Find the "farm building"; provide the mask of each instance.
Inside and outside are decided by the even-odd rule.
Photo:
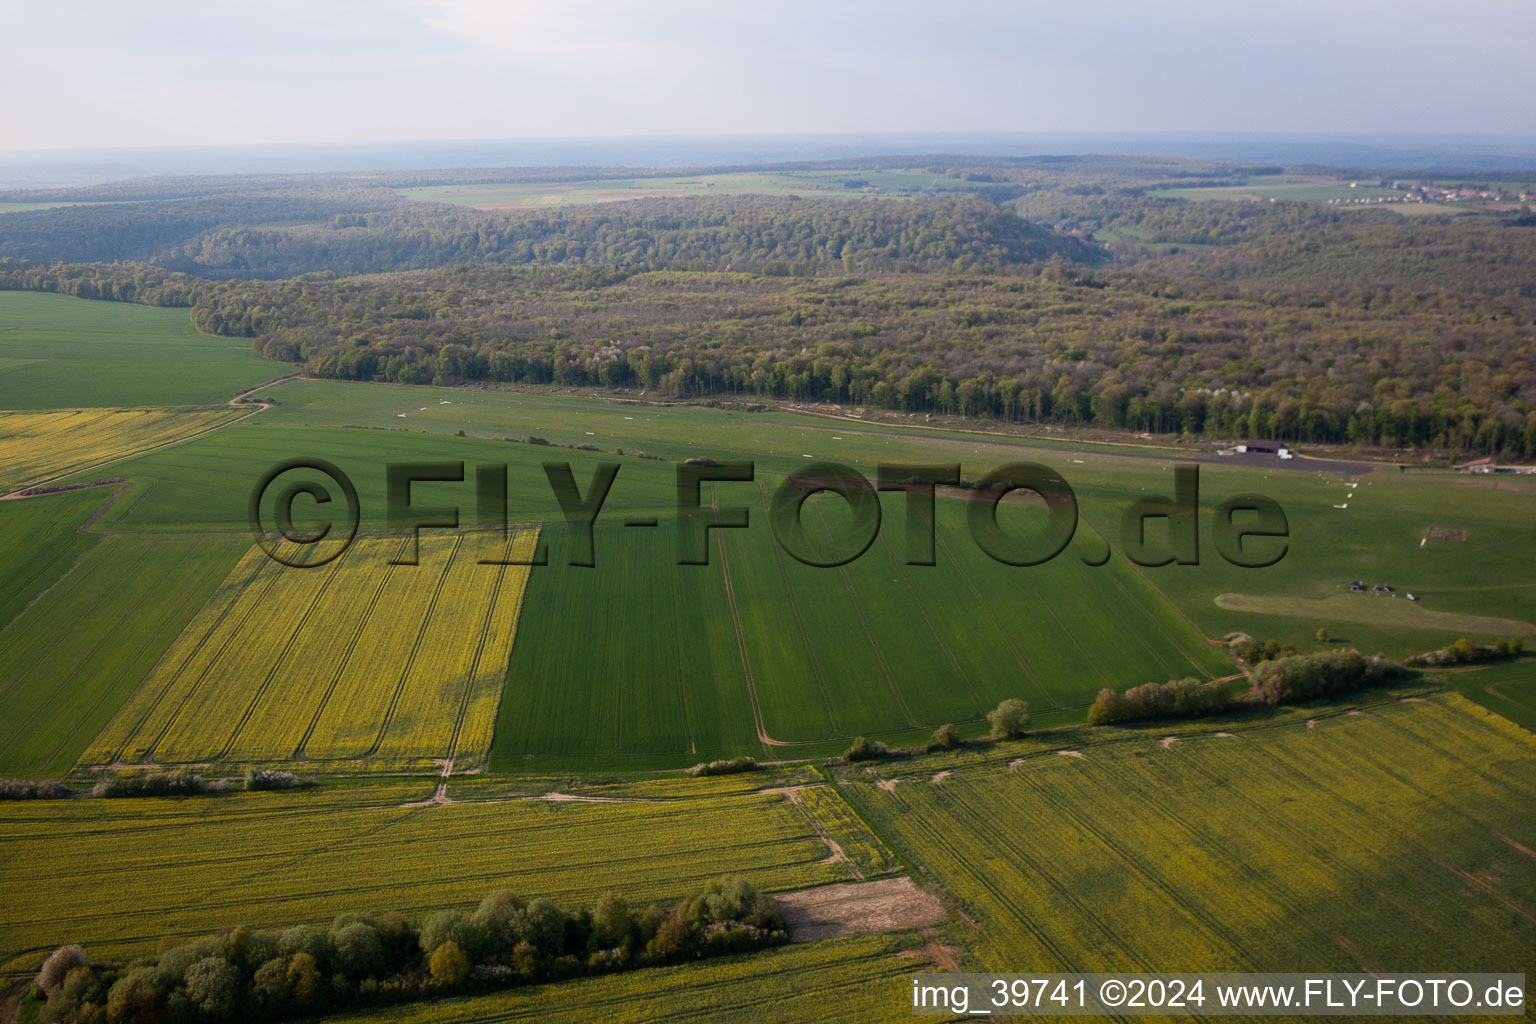
[[[1498,472],[1497,462],[1495,458],[1486,457],[1464,463],[1457,467],[1459,472],[1481,474]]]

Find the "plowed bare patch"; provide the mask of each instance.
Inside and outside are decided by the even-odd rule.
[[[778,897],[791,941],[800,942],[851,934],[880,932],[919,928],[940,923],[946,916],[946,910],[936,897],[920,889],[907,876],[870,882],[837,884],[789,893]]]

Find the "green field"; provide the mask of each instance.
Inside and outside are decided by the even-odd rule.
[[[1536,661],[1527,656],[1514,662],[1444,671],[1431,674],[1432,678],[1532,732],[1536,732]]]
[[[249,488],[266,467],[299,453],[331,459],[357,481],[365,529],[385,526],[383,465],[405,459],[507,464],[512,520],[547,523],[552,565],[534,570],[492,747],[493,766],[504,771],[674,766],[719,756],[821,757],[862,733],[910,744],[946,720],[977,732],[982,712],[1010,695],[1028,700],[1042,723],[1071,721],[1101,686],[1230,673],[1230,662],[1203,638],[1239,631],[1312,650],[1319,627],[1341,642],[1400,658],[1466,636],[1484,643],[1528,632],[1536,621],[1536,595],[1519,568],[1536,550],[1522,523],[1536,486],[1531,480],[1375,471],[1346,486],[1325,462],[1282,470],[1213,463],[1202,466],[1202,564],[1137,568],[1119,555],[1097,570],[1080,564],[1075,548],[1045,566],[1014,570],[979,553],[964,527],[963,501],[939,499],[940,566],[902,565],[905,509],[888,494],[880,537],[863,558],[841,569],[808,569],[784,555],[767,528],[767,493],[809,457],[840,461],[872,476],[879,461],[960,462],[967,477],[1019,458],[1043,461],[1068,477],[1082,506],[1084,543],[1097,534],[1119,545],[1119,515],[1137,498],[1171,491],[1170,462],[1111,449],[942,430],[917,430],[775,411],[758,413],[526,393],[291,380],[268,389],[279,404],[247,421],[113,466],[132,486],[101,516],[97,529],[154,536],[193,529],[243,537]],[[697,455],[756,462],[761,486],[722,484],[714,492],[721,503],[750,505],[753,528],[716,533],[709,568],[677,566],[670,526],[675,468],[667,462],[632,458],[640,450],[675,461]],[[1229,566],[1213,551],[1209,516],[1225,496],[1257,491],[1280,501],[1292,528],[1287,558],[1263,571]],[[582,485],[603,460],[622,465],[597,528],[595,570],[566,566],[568,537],[540,463],[568,461]],[[473,483],[417,485],[416,502],[460,504],[466,521],[475,514]],[[1351,579],[1390,583],[1421,601],[1349,594]],[[595,444],[599,453],[510,443],[533,434],[561,445]],[[1466,530],[1465,542],[1419,542],[1436,526]],[[632,515],[660,517],[658,530],[625,528]],[[131,604],[108,596],[103,606],[133,619]]]
[[[0,631],[76,564],[95,543],[94,538],[76,533],[71,524],[80,525],[111,491],[91,489],[20,501],[0,501],[0,536],[6,540],[0,547]]]
[[[62,774],[68,770],[219,584],[245,546],[236,535],[166,535],[160,536],[109,536],[98,541],[73,569],[0,631],[0,777]]]
[[[925,734],[943,722],[974,722],[1001,700],[1020,695],[1040,712],[1085,707],[1101,686],[1131,686],[1150,677],[1215,676],[1231,670],[1227,660],[1121,562],[1094,570],[1067,556],[1027,571],[1003,566],[979,551],[965,530],[962,501],[939,502],[939,566],[906,566],[901,501],[889,496],[880,540],[857,561],[835,570],[804,566],[782,551],[769,531],[767,487],[715,488],[721,505],[749,501],[754,528],[721,536],[711,547],[711,566],[677,566],[671,540],[617,528],[600,534],[602,560],[595,571],[552,570],[533,584],[523,639],[515,648],[492,763],[509,769],[545,754],[620,759],[682,751],[704,757],[750,754],[761,757],[804,756],[840,748],[856,735]],[[591,610],[607,625],[609,643],[584,641]],[[611,719],[590,713],[606,697],[619,705]]]
[[[185,309],[162,309],[121,303],[95,302],[44,293],[0,292],[0,409],[70,409],[91,407],[174,406],[227,401],[236,393],[293,371],[256,354],[247,341],[203,335],[193,328]]]
[[[1427,702],[1386,698],[1349,713],[1336,706],[1211,725],[1166,722],[1160,727],[1045,736],[984,757],[955,755],[877,770],[885,785],[865,773],[848,773],[839,786],[861,813],[974,921],[974,970],[1125,971],[1229,970],[1426,971],[1452,961],[1462,970],[1503,970],[1536,956],[1536,823],[1528,811],[1536,790],[1532,736],[1452,695]]]
[[[829,171],[755,172],[555,182],[425,186],[395,190],[409,199],[497,209],[534,209],[565,205],[581,205],[641,198],[734,195],[802,196],[808,198],[860,198],[873,195],[950,189],[962,184],[944,175],[921,170]],[[845,186],[848,181],[866,182],[876,193]]]

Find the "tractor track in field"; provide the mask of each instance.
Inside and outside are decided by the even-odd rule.
[[[767,748],[813,745],[824,741],[783,741],[772,738],[766,731],[760,700],[756,689],[746,648],[743,628],[737,605],[723,538],[723,531],[716,530],[717,549],[721,559],[722,575],[725,585],[727,599],[753,715],[756,736],[767,752]],[[711,506],[718,517],[718,495],[712,487]]]
[[[463,541],[463,534],[457,534],[442,571],[435,585],[433,593],[410,653],[403,668],[373,743],[361,757],[368,758],[377,754],[383,743],[409,676],[438,606],[449,570]]]
[[[835,711],[833,702],[825,686],[824,676],[813,646],[810,641],[797,600],[782,558],[782,553],[776,544],[774,552],[774,562],[785,591],[788,605],[795,620],[797,630],[811,668],[813,677],[824,704],[833,734],[839,736],[843,735]],[[765,517],[771,515],[767,490],[765,482],[758,481],[760,500]]]
[[[446,754],[443,778],[447,779],[452,771],[462,730],[467,714],[487,642],[491,632],[496,608],[500,600],[509,564],[504,562],[498,565],[496,578],[481,626],[475,653],[467,677]],[[446,781],[440,785],[446,799]],[[535,532],[534,544],[536,548],[538,539]],[[505,677],[505,667],[502,674]]]
[[[310,759],[307,754],[307,747],[357,647],[390,578],[387,565],[385,572],[379,574],[379,580],[345,648],[337,660],[337,664],[299,742],[295,748],[293,756],[295,760],[314,760],[318,761],[339,760],[335,758],[322,758]]]
[[[240,585],[238,592],[232,594],[219,610],[211,627],[203,632],[192,649],[181,658],[178,669],[169,675],[159,693],[149,700],[149,705],[140,715],[137,722],[124,734],[121,745],[113,751],[110,760],[114,764],[122,761],[125,750],[148,724],[174,686],[179,671],[189,664],[192,658],[196,657],[221,625],[237,603],[237,597],[253,584],[262,567],[258,562],[255,570],[248,575]],[[173,638],[172,644],[148,670],[138,686],[143,686],[145,680],[150,680],[172,652],[175,642]],[[140,687],[135,687],[135,691],[125,700],[118,713],[125,711]],[[155,744],[151,744],[145,751],[141,761],[149,761]],[[198,613],[194,613],[193,621],[188,623],[189,628],[196,620]]]
[[[324,597],[331,586],[340,575],[344,558],[337,558],[328,568],[324,578],[311,596],[308,604],[299,620],[290,631],[281,649],[272,660],[271,666],[250,698],[244,711],[234,726],[215,760],[223,760],[227,757],[276,677],[279,669],[288,658],[298,644],[307,624],[317,609],[322,607]]]

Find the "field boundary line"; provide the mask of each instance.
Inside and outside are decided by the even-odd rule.
[[[890,796],[900,805],[904,820],[927,837],[934,846],[956,862],[958,868],[980,888],[992,894],[1001,908],[1012,910],[1022,929],[1033,936],[1040,946],[1054,956],[1060,969],[1069,969],[1073,963],[1054,940],[1037,925],[1033,916],[1022,912],[1002,889],[983,874],[968,867],[965,858],[950,846],[952,836],[936,829],[931,820],[919,813],[911,813],[913,808],[894,792]],[[981,932],[973,916],[957,908],[964,907],[977,914],[979,909],[945,885],[936,872],[924,866],[920,871],[932,884],[940,889],[965,920]],[[876,830],[877,835],[902,859],[906,844],[892,844],[889,839]],[[1044,879],[1038,868],[1021,848],[1027,867]],[[857,801],[851,797],[845,797],[848,803],[857,809]],[[1106,939],[1112,945],[1118,944],[1112,935]],[[1051,881],[1046,879],[1046,885],[1051,888]]]
[[[773,557],[779,578],[784,588],[802,645],[812,669],[813,677],[824,704],[834,737],[846,735],[841,729],[830,694],[826,689],[824,675],[807,631],[780,551],[775,543]],[[765,481],[759,480],[760,502],[766,518],[771,515]]]
[[[181,658],[179,666],[169,674],[159,693],[154,696],[131,729],[124,735],[121,746],[113,752],[112,761],[120,761],[126,748],[138,738],[142,730],[146,729],[161,703],[173,689],[181,672],[203,649],[223,625],[247,588],[252,587],[264,566],[263,561],[257,560],[253,569],[232,591],[227,600],[219,610],[212,623],[197,640],[191,649]],[[172,644],[140,682],[141,687],[152,678],[175,647],[175,639]],[[196,612],[183,631],[192,627],[197,621]],[[237,572],[240,566],[238,562],[227,576],[226,580]],[[145,749],[145,760],[153,751],[153,743]],[[134,693],[129,695],[128,702],[139,691],[136,686]],[[218,596],[217,589],[209,600],[215,600]],[[165,727],[169,728],[170,721],[174,721],[175,711]],[[241,622],[235,625],[236,631],[243,623],[243,616]],[[194,691],[198,684],[193,684]],[[215,653],[214,660],[219,656]]]
[[[103,689],[84,714],[80,716],[74,728],[57,744],[48,752],[47,761],[51,765],[82,723],[91,717],[110,693],[109,689]],[[154,643],[156,637],[160,636],[160,630],[156,630],[141,643],[129,663],[138,657]],[[188,588],[189,592],[199,586],[206,580],[220,575],[216,564],[211,564],[206,571],[198,578],[193,588]],[[192,603],[184,597],[182,601],[178,602],[175,606],[175,612],[179,613],[183,608]],[[170,637],[167,642],[167,646],[175,641],[181,630],[177,629]],[[131,697],[133,690],[130,690],[121,700],[120,706]],[[195,615],[201,603],[191,609],[188,620]],[[146,670],[146,674],[153,668],[152,664]],[[104,728],[106,723],[97,729]],[[133,689],[137,689],[137,681]]]
[[[1105,542],[1112,552],[1119,553],[1134,574],[1141,579],[1192,628],[1197,636],[1205,639],[1207,643],[1215,647],[1217,642],[1206,634],[1185,611],[1154,583],[1141,567],[1129,558],[1122,549],[1116,547],[1103,532],[1094,527],[1085,514],[1079,508],[1079,516],[1083,522],[1088,524]],[[1187,652],[1182,652],[1198,672],[1210,678],[1209,671],[1198,665]]]

